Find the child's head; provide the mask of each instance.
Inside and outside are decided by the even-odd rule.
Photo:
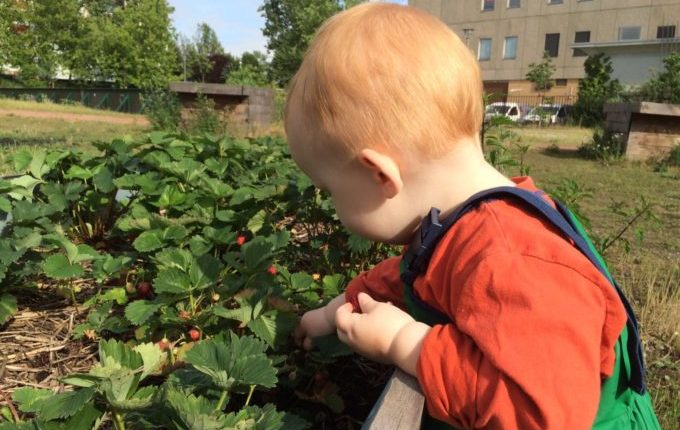
[[[381,181],[392,169],[403,170],[405,162],[426,161],[442,157],[463,141],[476,141],[483,117],[482,87],[478,65],[470,51],[446,25],[436,18],[415,8],[383,3],[366,3],[338,14],[330,19],[320,28],[291,84],[285,109],[285,127],[292,155],[301,168],[319,185],[330,190],[340,218],[351,229],[365,236],[382,240],[394,235],[394,231],[376,231],[375,222],[365,228],[352,222],[351,217],[370,215],[384,217],[403,209],[407,202],[392,202],[401,184],[399,180],[386,189],[370,190],[362,180]]]

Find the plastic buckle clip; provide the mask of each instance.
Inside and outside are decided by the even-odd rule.
[[[421,224],[419,231],[415,236],[405,256],[407,266],[412,272],[419,273],[426,268],[428,260],[440,238],[443,228],[439,218],[440,210],[436,208],[432,208],[428,217],[425,217]]]

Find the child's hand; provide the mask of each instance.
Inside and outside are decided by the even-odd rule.
[[[395,364],[410,374],[415,375],[417,362],[422,342],[430,327],[424,324],[417,322],[407,313],[389,303],[377,302],[365,293],[360,293],[358,298],[362,313],[352,313],[352,305],[348,303],[340,307],[336,313],[335,321],[339,338],[360,354],[377,361]]]
[[[293,333],[293,337],[296,344],[308,350],[312,349],[312,338],[332,334],[335,330],[335,311],[345,303],[345,296],[342,294],[335,298],[324,307],[307,312],[303,316],[299,324]]]

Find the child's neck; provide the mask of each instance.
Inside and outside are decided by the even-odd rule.
[[[474,194],[487,189],[503,186],[515,186],[514,182],[507,178],[486,162],[476,141],[462,141],[457,144],[454,150],[445,156],[436,160],[429,160],[421,166],[410,191],[420,203],[420,209],[424,210],[424,216],[431,207],[435,207],[441,210],[441,216],[444,217],[450,213],[458,206]]]

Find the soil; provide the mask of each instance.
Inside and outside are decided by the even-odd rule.
[[[72,122],[101,122],[115,124],[149,125],[148,119],[141,117],[129,117],[113,115],[101,115],[81,114],[62,112],[57,112],[30,110],[6,109],[0,109],[0,117],[7,116],[11,116],[27,118],[52,119],[62,120]]]

